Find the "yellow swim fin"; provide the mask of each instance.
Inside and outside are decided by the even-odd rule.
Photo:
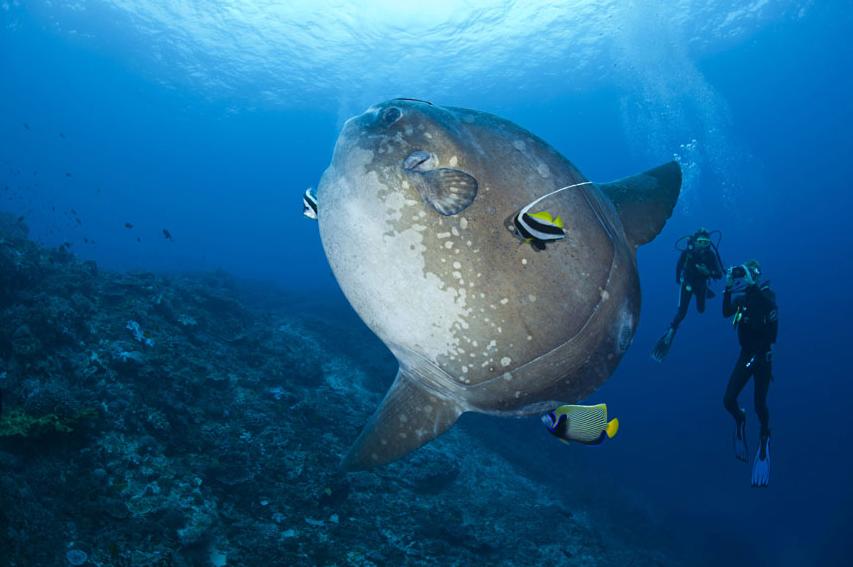
[[[613,418],[613,419],[609,421],[605,430],[608,438],[613,438],[617,434],[619,427],[619,422],[617,418]]]

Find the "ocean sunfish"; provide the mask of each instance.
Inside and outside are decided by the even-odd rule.
[[[544,141],[516,125],[491,114],[408,99],[396,99],[372,107],[346,122],[338,138],[331,164],[323,175],[316,195],[323,205],[318,224],[324,250],[338,283],[356,312],[397,358],[400,366],[395,382],[343,460],[346,470],[364,469],[394,461],[445,432],[466,410],[509,417],[538,413],[586,398],[613,372],[633,338],[641,304],[635,248],[654,239],[670,216],[681,189],[681,170],[675,162],[608,184],[590,183],[575,166]],[[534,200],[538,209],[560,217],[561,238],[539,248],[520,242],[514,219]]]

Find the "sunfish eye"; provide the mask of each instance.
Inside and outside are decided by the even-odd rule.
[[[415,150],[405,158],[403,162],[403,167],[407,170],[424,170],[431,158],[431,154],[423,150]]]
[[[380,115],[379,120],[383,125],[388,126],[399,120],[402,115],[402,113],[400,109],[396,107],[388,107],[382,111]]]

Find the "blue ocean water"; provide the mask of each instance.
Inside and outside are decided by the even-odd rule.
[[[375,103],[400,95],[496,113],[541,136],[597,182],[641,172],[676,156],[686,174],[681,201],[662,234],[639,252],[643,302],[639,331],[622,364],[590,401],[605,401],[623,424],[618,438],[602,447],[562,447],[543,435],[537,419],[512,420],[466,415],[459,424],[516,464],[547,462],[555,476],[572,469],[575,486],[560,486],[640,538],[659,533],[696,564],[803,565],[846,564],[853,548],[846,535],[853,517],[853,461],[847,449],[848,400],[853,399],[846,358],[851,332],[849,227],[853,102],[853,60],[847,37],[853,18],[850,2],[793,1],[630,3],[612,1],[536,2],[438,0],[424,4],[326,1],[284,4],[266,1],[176,2],[1,0],[0,16],[0,208],[26,217],[33,240],[53,246],[69,241],[75,254],[113,271],[193,272],[219,270],[302,293],[363,333],[340,292],[325,259],[316,226],[302,218],[301,192],[320,181],[343,121]],[[658,365],[647,354],[675,312],[674,241],[701,225],[722,231],[721,253],[727,265],[758,257],[779,296],[780,332],[769,399],[773,432],[773,479],[768,490],[751,489],[748,468],[731,458],[731,424],[720,400],[739,349],[730,323],[719,315],[719,297],[699,317],[692,308],[667,359]],[[749,385],[741,399],[757,432]]]

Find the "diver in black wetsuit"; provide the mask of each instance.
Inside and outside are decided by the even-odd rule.
[[[740,266],[730,268],[727,273],[722,311],[724,317],[733,317],[733,323],[737,329],[741,351],[729,381],[723,400],[724,406],[735,419],[736,429],[734,438],[736,458],[747,462],[747,449],[745,429],[746,417],[745,410],[739,407],[737,398],[751,376],[754,380],[754,398],[755,408],[761,424],[760,444],[753,463],[752,486],[767,486],[769,482],[769,444],[770,434],[767,396],[772,376],[772,346],[776,342],[778,327],[778,318],[775,292],[770,289],[769,282],[760,282],[760,264],[755,260],[751,260]],[[733,298],[733,285],[736,280],[742,280],[746,286]]]
[[[692,235],[687,238],[687,247],[683,249],[676,267],[676,283],[680,285],[678,310],[666,333],[658,340],[650,356],[659,362],[668,354],[674,337],[689,308],[691,298],[695,296],[698,313],[704,313],[706,298],[715,297],[708,285],[709,279],[719,280],[723,275],[723,268],[718,249],[711,240],[711,234],[706,228],[700,228]]]

